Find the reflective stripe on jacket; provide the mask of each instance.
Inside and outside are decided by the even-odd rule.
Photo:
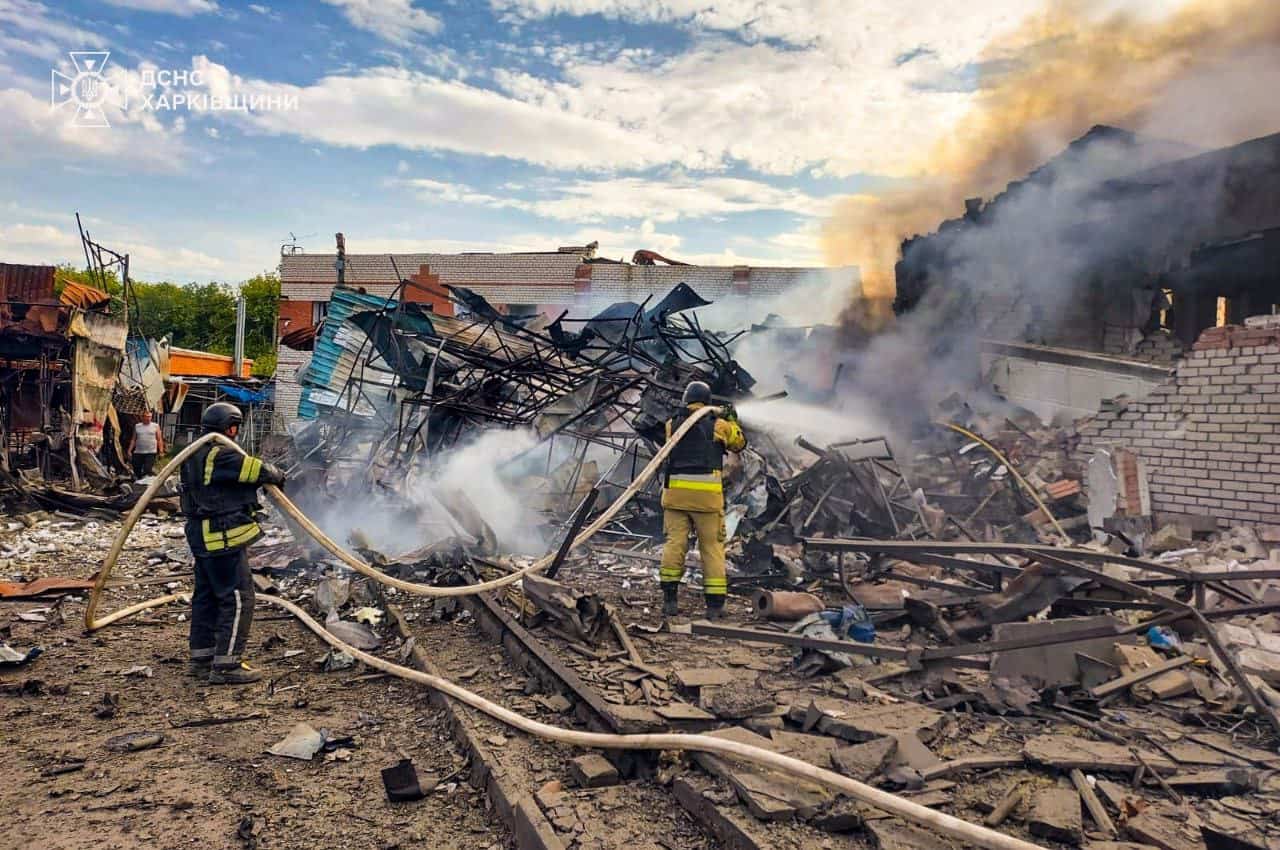
[[[215,445],[197,453],[183,464],[181,474],[183,487],[182,508],[187,518],[186,535],[189,546],[196,555],[223,553],[248,546],[263,535],[256,517],[262,506],[257,502],[257,490],[260,485],[264,463],[259,459]]]
[[[662,507],[671,509],[704,512],[719,512],[724,510],[722,475],[720,468],[705,472],[673,471],[667,474],[662,495]],[[715,418],[712,439],[725,450],[739,453],[746,445],[746,438],[738,424],[722,418]],[[672,438],[674,419],[666,422],[666,439]],[[685,440],[696,439],[696,429],[686,434]],[[699,403],[687,406],[690,413],[703,406]]]
[[[712,492],[722,492],[721,472],[717,470],[706,474],[680,473],[673,473],[666,479],[666,486],[671,489],[681,489]]]

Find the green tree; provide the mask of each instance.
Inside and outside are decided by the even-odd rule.
[[[222,283],[190,284],[131,282],[132,296],[128,309],[131,334],[158,339],[167,335],[173,346],[227,355],[233,355],[237,296],[244,296],[246,303],[245,356],[254,361],[253,372],[255,376],[268,377],[274,373],[276,362],[276,333],[280,288],[279,278],[274,273],[264,272],[236,285]],[[97,275],[68,265],[59,267],[57,274],[59,293],[63,282],[70,280],[100,289],[103,282]],[[106,289],[113,297],[111,312],[120,313],[124,307],[122,287],[117,276],[110,272],[106,280]]]
[[[240,284],[239,291],[246,301],[245,356],[254,360],[253,375],[268,377],[274,373],[276,364],[276,338],[280,293],[280,282],[277,274],[264,272],[249,279]]]

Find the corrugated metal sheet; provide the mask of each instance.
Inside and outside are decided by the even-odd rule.
[[[62,304],[86,310],[90,310],[108,305],[111,299],[110,295],[103,291],[74,281],[66,280],[59,298]]]
[[[344,321],[355,313],[379,309],[397,304],[383,296],[361,293],[353,289],[334,287],[323,327],[316,337],[311,360],[298,372],[298,380],[302,387],[298,407],[298,418],[313,419],[319,414],[319,407],[332,407],[337,403],[339,394],[345,386],[357,361],[357,354],[363,340],[363,333]]]
[[[0,301],[29,303],[54,301],[54,287],[55,267],[0,263]]]

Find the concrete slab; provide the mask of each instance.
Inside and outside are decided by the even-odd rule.
[[[831,753],[830,760],[837,771],[859,781],[866,781],[877,775],[890,762],[897,750],[897,739],[888,736],[867,742],[840,748]]]
[[[1030,738],[1024,744],[1023,755],[1032,762],[1053,766],[1065,771],[1075,767],[1088,772],[1098,771],[1109,772],[1132,772],[1139,764],[1127,747],[1109,742],[1093,740],[1071,735],[1042,735]],[[1176,765],[1164,756],[1140,749],[1144,760],[1154,769],[1162,773],[1171,773],[1178,769]]]
[[[1032,835],[1063,843],[1078,845],[1083,839],[1082,816],[1080,798],[1074,789],[1055,787],[1037,792],[1032,799],[1031,811],[1027,820],[1028,829]]]
[[[991,674],[993,678],[1026,678],[1042,686],[1059,686],[1080,683],[1081,673],[1076,653],[1081,653],[1104,660],[1111,658],[1112,648],[1117,641],[1136,643],[1136,636],[1118,638],[1114,636],[994,653],[991,658]],[[1093,628],[1121,625],[1116,617],[1102,616],[1049,620],[1036,622],[999,624],[994,626],[992,639],[996,641],[1056,635]]]
[[[953,850],[957,845],[936,834],[895,819],[867,820],[866,829],[878,850]]]
[[[569,764],[570,774],[578,786],[584,788],[597,788],[617,784],[619,777],[617,769],[606,759],[598,754],[590,753],[570,760]]]

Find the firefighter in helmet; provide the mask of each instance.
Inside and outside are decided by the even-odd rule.
[[[260,680],[260,674],[241,660],[253,618],[255,594],[246,548],[260,538],[258,488],[264,484],[283,485],[286,476],[271,465],[214,441],[201,447],[181,467],[182,507],[186,520],[186,539],[196,560],[189,641],[191,674],[215,684],[247,684]],[[243,419],[240,409],[230,403],[218,402],[206,409],[201,419],[202,429],[235,439]]]
[[[667,459],[662,496],[665,540],[660,569],[664,616],[675,616],[678,611],[678,587],[684,572],[690,532],[697,536],[703,574],[706,611],[708,619],[722,618],[727,585],[725,558],[725,530],[722,479],[723,457],[725,450],[737,453],[745,448],[746,440],[732,405],[723,405],[720,416],[707,416],[698,421],[673,450]],[[697,410],[711,403],[711,388],[703,381],[692,381],[687,385],[682,398],[686,410],[666,422],[666,440]]]

